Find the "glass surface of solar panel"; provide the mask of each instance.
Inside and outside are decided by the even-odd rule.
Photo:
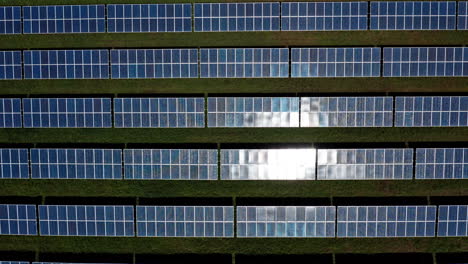
[[[107,6],[107,28],[108,32],[192,32],[192,23],[191,4],[111,4]]]
[[[458,76],[468,76],[468,47],[412,47],[410,48],[407,47],[403,48],[383,48],[383,77],[404,77],[408,76],[415,77],[433,77],[437,76],[441,77]]]
[[[21,99],[17,98],[0,98],[0,128],[21,128],[22,126],[21,102]]]
[[[78,205],[39,205],[39,221],[40,235],[45,236],[130,236],[134,236],[134,206],[112,206]]]
[[[445,237],[468,236],[468,205],[439,205],[438,224],[438,228],[437,237]]]
[[[295,97],[210,97],[208,100],[208,127],[299,127],[299,98]]]
[[[125,127],[204,127],[204,98],[197,98],[114,98],[114,127]]]
[[[413,179],[413,149],[319,149],[317,163],[317,180],[366,180],[389,179]]]
[[[379,1],[370,3],[370,29],[373,30],[456,30],[456,21],[457,9],[455,1]]]
[[[147,78],[198,78],[198,49],[149,49],[127,50],[120,49],[122,50],[111,50],[111,67],[112,79],[124,79]]]
[[[289,3],[283,2],[281,9],[281,31],[321,31],[325,30],[329,31],[344,30],[367,30],[368,26],[367,18],[368,8],[368,2],[293,2]]]
[[[308,77],[380,77],[380,48],[291,48],[291,77],[295,78]]]
[[[125,179],[170,180],[217,180],[218,164],[218,155],[216,149],[124,149],[124,171]]]
[[[14,149],[2,148],[0,151],[0,179],[29,179],[29,158],[28,149]]]
[[[0,80],[13,80],[22,79],[22,56],[21,51],[0,51]]]
[[[140,237],[234,237],[234,206],[137,206],[137,236]]]
[[[221,179],[224,180],[315,180],[315,173],[316,153],[316,149],[221,149]]]
[[[215,32],[216,31],[280,31],[280,4],[277,2],[266,2],[264,3],[196,3],[194,9],[194,19],[195,31]]]
[[[332,206],[237,206],[237,237],[335,237],[335,225],[336,207]]]
[[[415,174],[416,179],[468,179],[468,148],[416,148],[416,161]]]
[[[391,127],[393,124],[393,97],[301,97],[301,127]]]
[[[468,1],[459,1],[458,4],[458,14],[457,29],[460,30],[468,30]]]
[[[2,6],[4,7],[0,7],[0,34],[21,34],[22,30],[21,23],[21,7],[19,6]]]
[[[95,128],[112,127],[111,112],[111,98],[23,98],[23,126],[26,128],[54,128],[58,127],[65,128],[74,128],[78,127],[87,128]]]
[[[23,34],[40,34],[63,33],[94,33],[105,32],[105,21],[106,17],[105,12],[105,5],[53,5],[49,6],[23,6]]]
[[[289,49],[285,48],[223,48],[219,49],[200,49],[200,77],[203,78],[284,78],[289,76]]]
[[[31,151],[31,171],[33,179],[122,179],[122,150],[118,149],[33,149]]]
[[[16,204],[0,204],[0,235],[37,235],[36,205]]]
[[[24,78],[27,79],[109,79],[109,54],[108,50],[100,49],[102,50],[26,50],[23,52],[24,58]]]
[[[0,261],[0,264],[30,264],[30,262],[24,261]]]
[[[468,96],[432,96],[422,97],[419,96],[415,97],[395,97],[395,127],[461,127],[468,126]]]

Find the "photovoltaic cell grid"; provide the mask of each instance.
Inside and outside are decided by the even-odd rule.
[[[337,231],[337,237],[435,237],[436,210],[437,206],[338,206]]]
[[[302,77],[380,77],[380,48],[291,48],[291,77],[295,78]]]
[[[0,128],[21,128],[22,126],[21,103],[21,99],[17,98],[0,98]]]
[[[3,6],[5,7],[0,7],[0,34],[21,34],[22,30],[21,17],[21,7],[17,6]]]
[[[30,264],[29,262],[21,261],[0,261],[0,264]]]
[[[29,179],[29,162],[28,149],[7,149],[3,148],[5,149],[0,149],[0,178],[5,179],[5,178],[12,179]]]
[[[24,51],[24,78],[27,79],[109,79],[109,57],[108,50],[30,50],[28,51]]]
[[[0,51],[0,80],[11,79],[22,79],[22,60],[21,51]]]
[[[256,206],[237,206],[237,227],[238,237],[335,237],[335,222],[336,208],[332,206]]]
[[[456,30],[456,1],[409,1],[405,2],[391,1],[389,2],[383,1],[371,2],[370,15],[370,29],[375,30]]]
[[[124,127],[204,127],[204,98],[114,98],[114,126],[119,128]]]
[[[0,235],[37,235],[36,218],[36,205],[14,204],[0,204]]]
[[[195,31],[215,32],[216,31],[280,31],[280,4],[271,2],[269,3],[209,3],[195,4],[195,13],[194,15]]]
[[[454,127],[468,126],[468,96],[435,96],[431,97],[396,97],[395,102],[395,127],[447,127],[449,126]]]
[[[234,207],[230,206],[137,206],[137,236],[142,237],[234,237]]]
[[[23,34],[39,34],[62,33],[90,33],[105,32],[105,5],[60,5],[56,6],[23,6]]]
[[[47,236],[134,236],[134,213],[133,206],[102,206],[86,205],[82,206],[78,205],[39,205],[39,217],[40,235]]]
[[[317,180],[365,180],[388,179],[413,179],[413,149],[318,149]]]
[[[440,237],[468,236],[468,205],[439,205],[438,224],[438,231],[437,236]]]
[[[32,178],[35,179],[122,179],[122,150],[118,149],[31,149],[31,158]]]
[[[66,128],[85,127],[89,128],[108,127],[112,127],[111,114],[111,98],[23,98],[23,126],[26,128],[36,128],[40,127],[47,128],[51,128],[62,127]]]
[[[459,4],[458,9],[458,20],[457,29],[460,30],[468,30],[468,1],[459,1],[458,4]]]
[[[334,30],[367,30],[368,26],[367,24],[368,2],[316,2],[312,3],[302,2],[293,2],[291,3],[282,3],[281,14],[281,31],[311,31]]]
[[[293,97],[208,97],[208,127],[299,127],[299,98]]]
[[[226,149],[221,150],[221,179],[224,180],[315,180],[316,149]]]
[[[266,78],[289,77],[289,48],[231,48],[229,49],[200,49],[200,78]]]
[[[416,179],[468,179],[468,148],[418,148],[416,151]]]
[[[383,48],[383,77],[396,77],[413,76],[430,77],[439,76],[443,77],[450,76],[468,76],[468,47],[432,47],[426,48],[414,47],[412,48]]]

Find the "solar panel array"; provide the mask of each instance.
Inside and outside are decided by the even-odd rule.
[[[240,237],[335,237],[335,222],[336,208],[332,206],[237,206],[237,236]]]
[[[124,170],[125,179],[182,180],[218,180],[218,155],[216,149],[126,149],[124,152]]]
[[[234,206],[136,206],[137,224],[137,236],[144,237],[234,237]]]
[[[458,14],[457,29],[460,30],[468,30],[468,1],[459,1],[458,4]]]
[[[0,235],[37,235],[36,218],[36,205],[12,204],[0,204]]]
[[[21,128],[22,126],[21,102],[21,99],[17,98],[2,98],[4,99],[0,99],[0,128]]]
[[[21,51],[0,51],[0,80],[13,80],[22,79],[22,58]]]
[[[308,77],[380,77],[380,48],[291,48],[291,78]]]
[[[18,149],[2,148],[0,151],[0,179],[29,179],[29,160],[28,149]]]
[[[21,7],[17,6],[4,6],[0,7],[0,34],[21,34],[22,29],[21,18],[22,20],[21,13]]]
[[[337,219],[337,237],[435,237],[436,210],[437,206],[338,206],[337,210],[338,214]]]
[[[95,128],[112,127],[111,112],[111,98],[23,98],[23,126],[26,128],[78,128],[91,127]]]
[[[438,231],[437,236],[440,237],[468,236],[468,205],[439,205],[438,224]]]
[[[338,30],[367,30],[368,28],[367,16],[368,10],[368,2],[363,2],[293,2],[289,3],[282,3],[281,12],[281,31],[305,31]]]
[[[416,148],[416,156],[415,179],[468,179],[468,148]]]

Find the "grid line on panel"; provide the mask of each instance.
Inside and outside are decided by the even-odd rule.
[[[21,51],[0,51],[0,80],[17,80],[22,79],[22,75],[23,69],[21,61],[22,60]]]
[[[35,205],[17,204],[0,204],[0,235],[37,235],[37,229],[35,228],[36,222]]]
[[[468,148],[418,148],[416,151],[416,159],[415,179],[468,179]]]
[[[461,236],[465,237],[468,236],[468,205],[440,205],[439,208],[437,237],[452,237]]]
[[[17,98],[0,98],[0,128],[22,128],[22,118],[21,99]]]
[[[29,173],[28,149],[0,149],[0,178],[7,179],[28,179],[30,174]]]
[[[22,32],[22,26],[21,7],[17,6],[2,6],[4,7],[0,7],[0,34],[21,34]]]
[[[468,28],[468,1],[459,1],[457,7],[457,19],[458,17],[457,24],[457,29],[460,30],[467,30]]]

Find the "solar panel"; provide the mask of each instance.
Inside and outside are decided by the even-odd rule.
[[[468,30],[468,1],[459,1],[458,4],[458,14],[457,29],[460,30]]]
[[[107,26],[108,32],[192,32],[192,23],[191,4],[111,4],[106,6],[108,11]]]
[[[21,128],[22,126],[21,103],[21,99],[17,98],[0,98],[0,128]]]
[[[29,162],[28,149],[10,149],[4,148],[0,150],[0,179],[6,179],[4,178],[13,179],[29,179]]]
[[[285,48],[231,48],[227,49],[224,48],[220,49],[200,49],[200,78],[258,78],[289,77],[289,49]]]
[[[280,31],[280,4],[275,2],[266,2],[264,3],[209,3],[195,4],[195,13],[194,15],[195,31],[203,31],[207,32],[222,31]]]
[[[0,34],[21,34],[21,7],[19,6],[2,6],[4,7],[0,7]]]
[[[62,33],[90,33],[105,32],[105,5],[53,5],[49,6],[23,6],[23,34],[39,34]]]
[[[413,149],[318,149],[317,176],[317,180],[365,180],[388,179],[413,179]]]
[[[221,179],[224,180],[315,180],[315,173],[316,153],[316,149],[308,149],[221,149]]]
[[[0,204],[0,235],[37,235],[36,218],[36,205],[16,204]]]
[[[136,50],[111,50],[111,67],[112,79],[156,78],[198,78],[198,53],[197,49],[140,49]]]
[[[282,3],[281,14],[281,31],[311,31],[334,30],[367,30],[368,26],[367,24],[368,2],[293,2],[289,3]]]
[[[468,205],[439,205],[438,224],[438,230],[437,237],[443,237],[468,236]]]
[[[380,77],[380,48],[291,48],[291,77],[295,78],[302,77]]]
[[[442,77],[449,76],[468,76],[468,47],[431,47],[425,48],[414,47],[410,48],[383,48],[383,77],[390,77],[416,76],[427,77],[431,77],[438,76]]]
[[[299,98],[295,97],[210,97],[208,100],[208,127],[299,127]]]
[[[391,1],[380,1],[378,2],[371,2],[370,7],[370,29],[375,30],[456,30],[456,1]]]
[[[0,261],[0,264],[30,264],[29,262],[25,261]]]
[[[301,127],[391,127],[393,124],[393,97],[301,97]]]
[[[109,79],[109,57],[108,50],[24,50],[24,79]]]
[[[204,98],[114,98],[114,126],[117,127],[190,127],[204,127]]]
[[[22,60],[21,51],[0,51],[0,80],[17,79],[22,79]]]
[[[233,237],[234,233],[234,206],[137,206],[137,236],[140,237]]]
[[[416,179],[468,179],[468,148],[418,148],[416,151],[416,164],[415,169]]]
[[[124,152],[124,161],[125,179],[182,180],[218,180],[218,154],[216,149],[126,149]]]
[[[122,150],[118,149],[31,149],[31,158],[32,178],[35,179],[122,179]]]
[[[396,97],[395,102],[395,126],[400,127],[457,127],[468,126],[468,96],[431,96],[423,97],[420,96],[416,97]]]
[[[65,127],[69,128],[82,127],[90,128],[107,127],[112,127],[111,114],[111,98],[23,98],[23,127],[28,128]]]
[[[337,237],[435,237],[436,210],[437,206],[338,206],[337,231]]]
[[[40,235],[45,236],[130,236],[134,236],[134,206],[106,206],[84,205],[39,205],[39,219]]]
[[[336,208],[333,206],[237,206],[237,231],[238,237],[335,237],[335,222]]]

